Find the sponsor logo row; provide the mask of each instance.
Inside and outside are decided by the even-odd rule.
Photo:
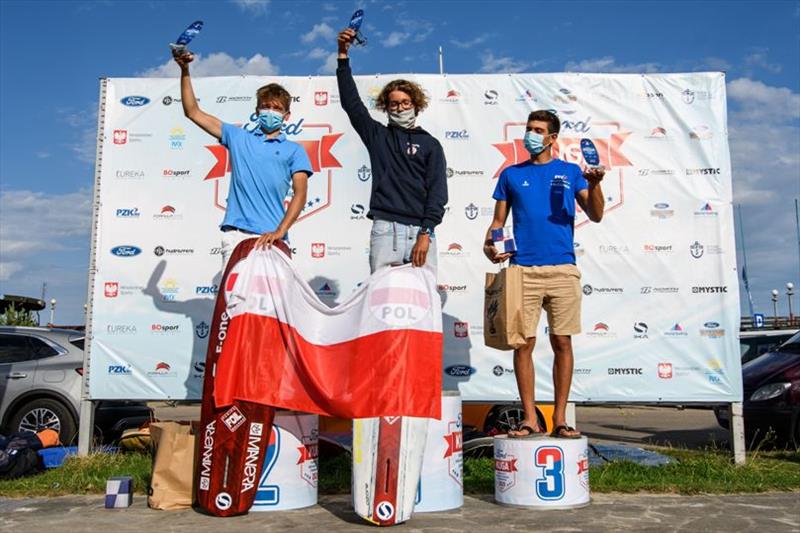
[[[725,337],[726,331],[719,322],[710,319],[698,327],[690,329],[680,322],[674,322],[670,325],[659,330],[651,327],[647,322],[639,321],[633,323],[630,329],[618,331],[606,322],[596,322],[588,331],[584,331],[582,335],[592,338],[631,338],[637,340],[642,340],[659,337],[680,338],[687,338],[692,335],[714,339]],[[476,325],[463,321],[455,321],[451,331],[445,331],[446,335],[456,339],[466,339],[472,336],[482,337],[483,333],[483,325]]]

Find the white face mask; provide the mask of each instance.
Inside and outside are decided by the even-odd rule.
[[[389,120],[391,123],[406,129],[414,128],[416,116],[416,112],[414,108],[406,110],[395,112],[390,111],[388,114]]]

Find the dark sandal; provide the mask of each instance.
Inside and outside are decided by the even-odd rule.
[[[526,425],[522,425],[517,431],[527,431],[527,434],[523,435],[517,435],[507,434],[509,438],[526,438],[543,434],[544,432],[540,430],[536,430],[530,426]]]
[[[582,434],[578,433],[577,435],[566,435],[562,432],[572,432],[576,431],[575,428],[565,425],[556,426],[551,434],[551,437],[555,438],[568,439],[578,439],[582,437]]]

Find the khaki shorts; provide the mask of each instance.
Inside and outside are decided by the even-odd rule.
[[[567,264],[551,266],[526,266],[512,265],[508,268],[519,268],[523,270],[523,313],[525,324],[524,334],[526,338],[535,337],[542,308],[546,311],[550,333],[556,335],[574,335],[581,332],[581,306],[582,290],[580,282],[581,275],[576,265]]]

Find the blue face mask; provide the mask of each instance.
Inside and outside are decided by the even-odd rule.
[[[525,132],[525,134],[523,142],[526,149],[531,155],[535,156],[542,152],[546,148],[543,144],[545,136],[532,131]]]
[[[258,117],[260,126],[269,133],[271,133],[279,129],[283,123],[284,115],[276,111],[268,109],[259,110]]]

